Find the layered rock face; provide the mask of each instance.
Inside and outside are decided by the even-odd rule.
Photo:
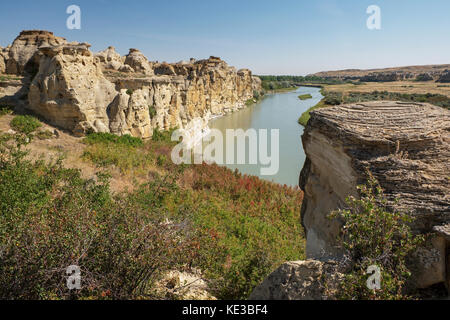
[[[326,218],[330,212],[345,206],[345,198],[349,195],[355,195],[357,185],[367,183],[366,169],[370,171],[384,189],[391,209],[408,213],[415,218],[412,228],[417,233],[432,233],[435,226],[444,225],[450,222],[450,114],[448,110],[427,104],[413,104],[389,102],[374,102],[354,105],[348,105],[318,110],[313,113],[302,138],[307,160],[300,177],[300,186],[305,194],[302,210],[302,220],[307,236],[307,258],[326,259],[339,258],[341,253],[336,241],[341,225],[338,221]],[[446,245],[442,238],[436,238],[418,253],[416,267],[415,282],[418,287],[425,287],[445,280]]]
[[[380,101],[319,109],[312,113],[302,139],[307,159],[300,176],[300,186],[304,193],[301,215],[307,238],[307,261],[285,263],[254,290],[253,299],[315,299],[332,298],[332,292],[327,292],[324,297],[324,281],[329,283],[326,287],[333,287],[339,279],[339,270],[329,271],[323,267],[341,260],[343,253],[337,242],[343,222],[327,218],[332,211],[345,208],[345,198],[350,195],[357,196],[356,187],[367,182],[367,169],[378,180],[388,199],[388,208],[412,215],[415,219],[411,227],[415,233],[428,234],[428,240],[409,257],[409,267],[413,275],[410,281],[411,288],[425,288],[444,282],[450,289],[450,111],[427,104],[391,102]]]
[[[8,73],[32,75],[32,81],[28,91],[28,85],[20,89],[20,96],[28,96],[28,103],[26,107],[55,125],[79,135],[91,132],[110,132],[121,135],[126,134],[149,139],[155,128],[165,130],[177,127],[184,128],[192,121],[202,120],[195,123],[207,123],[210,116],[231,112],[245,106],[245,102],[253,97],[255,91],[261,91],[261,81],[245,69],[237,71],[215,56],[205,60],[169,64],[165,63],[151,62],[137,49],[130,49],[128,56],[122,57],[111,47],[94,55],[89,51],[90,44],[67,43],[65,39],[56,37],[49,31],[24,31],[16,39],[11,47],[0,50],[0,73],[4,68]]]
[[[249,70],[241,70],[237,72],[232,68],[228,67],[225,62],[213,58],[196,62],[192,64],[182,64],[167,65],[166,73],[171,75],[162,75],[162,69],[161,64],[157,76],[138,78],[118,78],[112,79],[120,92],[120,97],[115,100],[111,108],[110,118],[111,122],[111,132],[118,134],[126,134],[137,130],[146,132],[155,128],[167,130],[174,127],[183,128],[190,122],[199,118],[208,120],[211,115],[219,115],[234,111],[244,107],[247,100],[253,97],[254,81]],[[150,113],[150,123],[147,117]],[[138,122],[131,120],[139,118]],[[136,100],[142,101],[136,104]]]

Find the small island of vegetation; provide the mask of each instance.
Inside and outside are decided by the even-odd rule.
[[[304,95],[300,95],[297,97],[301,100],[305,100],[312,99],[312,95],[310,94],[302,94]]]

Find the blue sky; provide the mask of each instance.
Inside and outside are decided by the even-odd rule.
[[[291,74],[302,75],[314,72],[350,68],[369,68],[413,65],[450,63],[450,0],[269,0],[170,0],[166,1],[142,0],[69,0],[45,1],[17,0],[0,3],[0,47],[11,43],[22,29],[46,29],[69,40],[92,43],[92,51],[99,51],[112,44],[120,54],[126,54],[129,48],[138,48],[151,60],[174,62],[193,58],[205,58],[211,55],[219,56],[237,68],[248,67],[257,74]],[[66,8],[72,4],[80,5],[82,12],[82,30],[68,30],[66,26]],[[381,7],[382,30],[368,30],[366,26],[366,8],[373,4]]]

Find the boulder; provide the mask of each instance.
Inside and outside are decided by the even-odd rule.
[[[68,42],[63,38],[54,36],[53,32],[38,30],[29,30],[27,31],[22,31],[14,41],[9,51],[9,56],[6,65],[6,73],[11,74],[24,74],[25,72],[34,73],[38,70],[40,56],[36,54],[41,46],[59,46]]]
[[[311,259],[339,259],[343,254],[336,241],[342,226],[341,221],[328,219],[329,212],[344,208],[346,196],[356,195],[356,186],[367,182],[366,169],[370,170],[385,191],[389,209],[406,212],[416,218],[411,229],[416,233],[426,234],[433,233],[433,227],[445,224],[450,221],[450,181],[447,176],[450,171],[450,111],[436,106],[416,103],[386,102],[380,101],[363,103],[320,109],[313,112],[303,135],[302,140],[307,159],[300,176],[300,186],[304,193],[301,216],[307,239],[307,257]],[[415,270],[416,287],[424,287],[445,281],[445,254],[448,247],[444,247],[440,236],[422,247],[413,263]]]
[[[322,262],[314,260],[301,261],[287,262],[282,265],[265,279],[261,284],[254,289],[249,299],[252,300],[331,300],[335,298],[334,296],[338,287],[339,283],[343,278],[343,274],[338,271],[338,264],[333,262]]]
[[[106,111],[117,93],[113,84],[104,77],[99,65],[94,63],[94,57],[89,49],[90,45],[86,44],[68,44],[55,47],[50,46],[39,48],[42,56],[39,71],[31,84],[28,97],[29,101],[29,108],[46,119],[52,124],[69,130],[78,135],[90,132],[100,132],[109,131],[109,119]]]
[[[130,66],[134,71],[138,73],[142,73],[146,75],[154,75],[154,72],[151,64],[148,60],[142,53],[142,52],[137,49],[136,49],[131,48],[129,52],[125,59],[125,64]]]

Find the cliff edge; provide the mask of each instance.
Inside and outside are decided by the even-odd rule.
[[[339,261],[343,255],[342,249],[337,243],[342,224],[340,220],[327,218],[332,211],[345,208],[345,200],[349,195],[358,196],[356,187],[367,182],[367,169],[378,180],[388,200],[388,207],[415,217],[412,227],[413,233],[430,235],[429,240],[411,257],[412,285],[416,288],[426,288],[443,282],[450,288],[450,228],[450,111],[427,104],[379,101],[355,104],[320,109],[313,112],[302,137],[303,144],[307,159],[300,176],[300,186],[304,193],[301,215],[307,239],[307,258],[318,263],[320,267],[332,261]],[[319,272],[313,277],[299,279],[299,271],[306,262],[293,263],[296,268],[288,268],[284,265],[255,290],[252,299],[268,299],[279,296],[290,297],[312,297],[307,293],[311,286],[319,286],[323,273]],[[286,292],[290,280],[276,282],[272,279],[293,279],[298,283],[303,283],[302,295]],[[321,299],[324,290],[320,291],[312,299]],[[283,270],[292,270],[287,276]],[[325,276],[336,276],[336,272]]]

